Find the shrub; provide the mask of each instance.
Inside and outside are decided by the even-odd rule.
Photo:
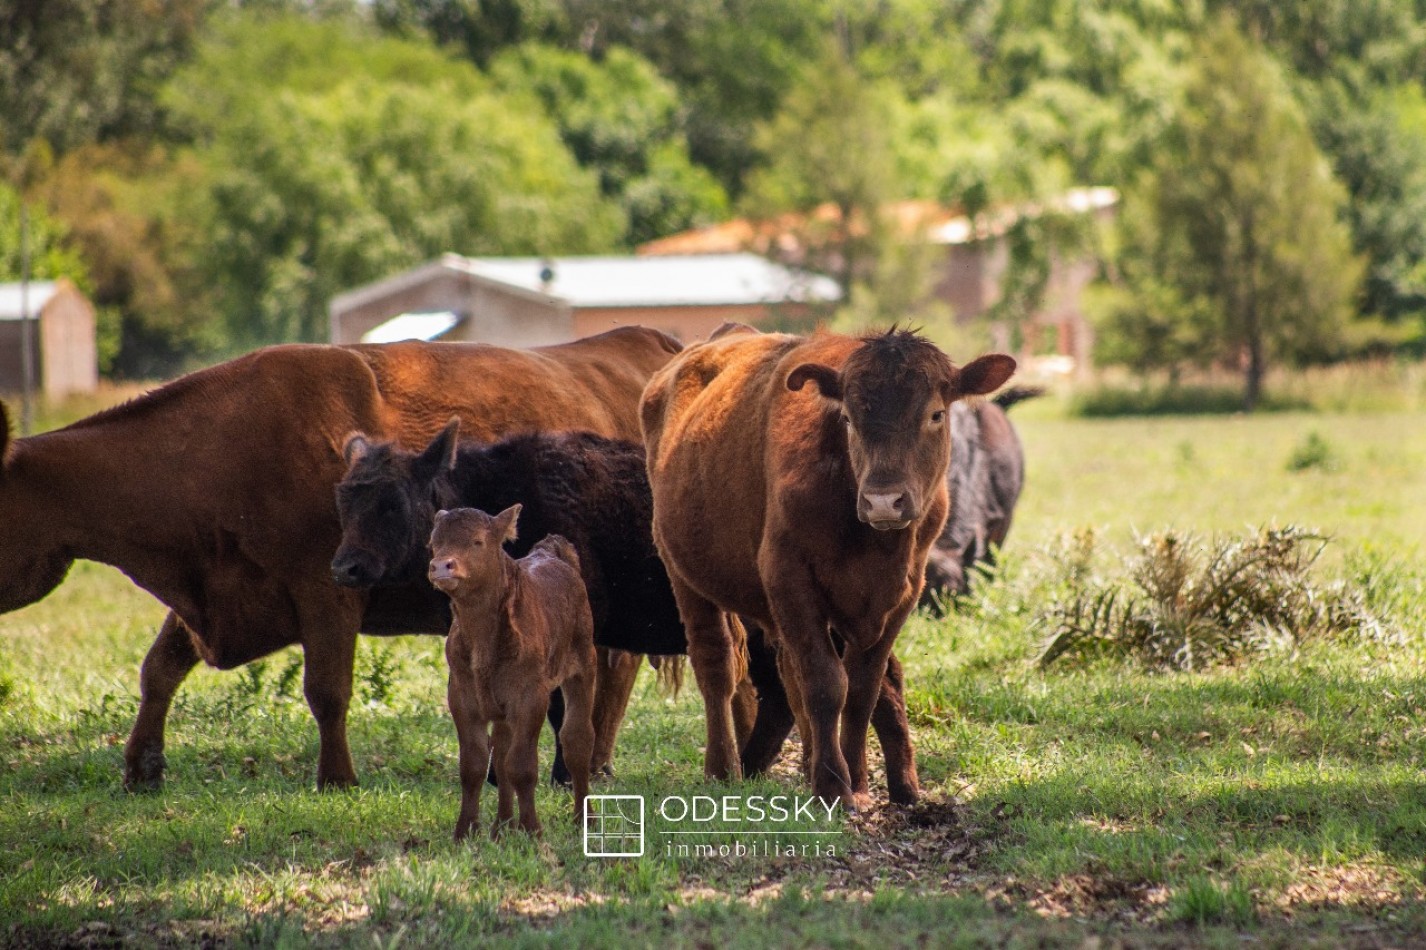
[[[1287,464],[1287,469],[1292,472],[1299,472],[1311,469],[1330,471],[1335,470],[1339,465],[1336,453],[1332,447],[1317,431],[1313,430],[1309,432],[1305,438],[1294,447]]]
[[[1326,546],[1325,536],[1294,526],[1265,528],[1248,537],[1204,541],[1191,535],[1169,532],[1138,538],[1138,552],[1127,562],[1127,577],[1106,583],[1090,579],[1082,553],[1071,559],[1069,581],[1042,618],[1052,631],[1038,661],[1042,667],[1066,657],[1130,656],[1152,667],[1190,670],[1237,660],[1246,655],[1276,648],[1294,648],[1312,637],[1355,634],[1380,639],[1387,635],[1383,624],[1371,613],[1361,586],[1342,582],[1324,586],[1314,581],[1310,571]]]

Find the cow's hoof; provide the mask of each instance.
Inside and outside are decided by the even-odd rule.
[[[919,788],[915,784],[907,785],[894,784],[889,786],[888,792],[890,800],[893,804],[907,806],[916,804],[920,798]]]
[[[164,753],[157,749],[149,749],[140,754],[135,761],[127,762],[123,782],[125,790],[131,793],[155,792],[163,786],[166,761]]]

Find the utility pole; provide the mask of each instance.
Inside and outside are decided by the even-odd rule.
[[[34,371],[33,352],[34,332],[29,305],[30,259],[28,210],[22,193],[20,194],[20,207],[21,279],[20,283],[21,317],[21,347],[22,405],[20,433],[23,437],[31,434],[34,422]]]

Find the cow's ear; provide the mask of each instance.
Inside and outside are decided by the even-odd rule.
[[[960,368],[954,381],[954,392],[948,397],[948,401],[960,396],[985,395],[994,391],[1006,383],[1016,369],[1016,362],[1012,357],[1002,354],[991,354],[982,356]]]
[[[517,521],[522,508],[522,504],[516,503],[496,516],[496,532],[501,538],[502,542],[514,542],[517,538]]]
[[[459,417],[453,417],[442,431],[412,463],[412,474],[419,482],[426,483],[432,481],[444,470],[448,470],[454,467],[460,423]]]
[[[343,448],[343,458],[349,468],[354,465],[368,454],[373,446],[370,440],[362,433],[354,433],[348,437]]]
[[[795,368],[787,377],[786,386],[790,391],[800,391],[809,379],[816,384],[821,394],[827,398],[840,401],[842,397],[842,389],[838,372],[824,365],[813,363],[806,363]]]

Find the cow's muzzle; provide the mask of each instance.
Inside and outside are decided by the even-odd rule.
[[[915,506],[908,492],[893,489],[889,491],[863,492],[859,495],[858,512],[859,519],[875,529],[884,531],[906,529],[916,518]]]

